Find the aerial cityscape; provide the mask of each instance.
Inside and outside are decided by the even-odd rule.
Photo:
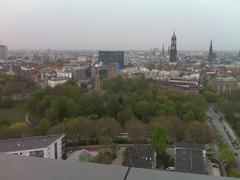
[[[240,27],[237,21],[240,17],[237,8],[240,4],[237,0],[214,0],[210,2],[206,0],[198,0],[194,3],[189,0],[176,1],[134,0],[119,2],[113,2],[109,0],[71,1],[60,0],[46,1],[23,0],[21,4],[16,0],[3,0],[0,4],[0,20],[3,24],[0,28],[0,179],[23,180],[49,180],[80,179],[87,180],[100,179],[109,180],[113,179],[125,180],[164,179],[169,180],[184,179],[229,180],[240,177]],[[219,24],[222,11],[225,16],[222,20],[224,27]],[[205,9],[218,2],[215,9]],[[161,16],[167,12],[173,12],[168,16]]]

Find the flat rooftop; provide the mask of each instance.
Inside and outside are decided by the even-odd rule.
[[[131,168],[120,166],[78,162],[73,162],[61,160],[54,160],[38,158],[4,154],[0,154],[0,169],[1,179],[6,180],[237,180],[237,178],[220,177],[204,175],[191,174],[175,172],[171,172],[158,170],[154,170],[138,168]]]
[[[38,136],[26,137],[22,138],[8,139],[4,140],[0,140],[0,152],[10,152],[26,150],[33,149],[38,149],[45,148],[63,136],[65,135],[63,134],[53,134],[55,135]]]
[[[197,173],[202,174],[206,174],[205,169],[204,155],[203,151],[204,149],[204,145],[200,144],[196,144],[180,142],[177,142],[176,145],[176,156],[175,161],[176,171],[182,172]]]

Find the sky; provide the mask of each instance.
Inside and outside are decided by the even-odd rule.
[[[9,49],[74,49],[81,50],[92,49],[111,50],[144,49],[157,48],[161,49],[163,44],[167,47],[170,43],[170,40],[174,29],[177,37],[177,45],[179,50],[208,50],[211,38],[213,41],[213,45],[216,50],[240,50],[240,0],[0,0],[0,41],[8,46]]]

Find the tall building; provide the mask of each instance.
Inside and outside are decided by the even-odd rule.
[[[2,60],[6,61],[7,60],[8,52],[7,46],[3,45],[0,44],[0,60]]]
[[[120,70],[119,63],[111,63],[113,64],[109,64],[107,67],[107,74],[108,78],[111,78],[109,79],[116,77],[116,76],[119,72]]]
[[[177,37],[176,39],[175,30],[171,39],[171,43],[170,54],[170,61],[169,59],[170,64],[176,64],[177,62],[177,47],[176,43]]]
[[[100,61],[105,65],[106,65],[114,63],[119,63],[121,68],[123,67],[124,61],[124,52],[122,51],[100,51],[98,52],[99,60]]]
[[[165,54],[164,45],[163,43],[162,50],[162,55],[164,58]]]
[[[91,76],[91,69],[90,65],[86,65],[84,66],[74,67],[73,69],[73,73],[72,77],[75,82],[79,85],[80,85],[81,81],[89,80]]]
[[[212,39],[210,43],[208,58],[208,60],[211,64],[216,58],[216,54],[213,50]]]

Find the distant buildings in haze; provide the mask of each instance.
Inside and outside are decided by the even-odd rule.
[[[99,51],[98,54],[99,61],[103,63],[105,65],[111,64],[114,63],[119,63],[121,69],[123,67],[124,63],[124,51]]]
[[[8,56],[8,49],[6,45],[1,45],[0,43],[0,60],[2,60],[6,61]]]

